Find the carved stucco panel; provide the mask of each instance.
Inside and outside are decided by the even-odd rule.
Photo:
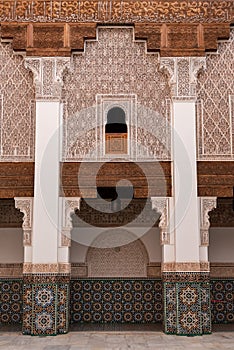
[[[207,69],[199,75],[197,89],[198,102],[197,107],[198,133],[198,142],[199,140],[198,155],[199,159],[206,160],[214,159],[218,160],[233,159],[234,151],[234,145],[233,141],[234,133],[234,110],[233,106],[234,84],[233,74],[234,70],[234,30],[232,29],[229,41],[220,43],[216,54],[207,54]]]
[[[215,197],[201,197],[200,200],[200,231],[201,245],[204,246],[208,246],[209,244],[209,229],[210,225],[209,216],[209,212],[215,208],[216,208],[217,202],[217,198]]]
[[[1,127],[0,132],[0,161],[33,161],[34,157],[34,134],[35,112],[35,92],[32,75],[32,74],[24,68],[24,61],[22,57],[14,54],[10,43],[0,43],[0,123]]]
[[[22,226],[23,230],[23,245],[26,246],[30,246],[32,243],[32,236],[31,238],[32,233],[32,229],[33,211],[33,198],[31,197],[15,197],[15,207],[21,211],[24,214],[23,218],[23,222]]]
[[[166,71],[167,75],[168,75],[172,91],[172,95],[174,100],[190,100],[190,99],[194,100],[196,97],[196,91],[197,77],[199,72],[206,67],[206,59],[203,57],[169,57],[167,58],[161,58],[160,63],[160,68],[162,71]]]
[[[137,102],[132,112],[136,115],[136,119],[131,121],[130,132],[137,137],[137,154],[133,150],[130,154],[136,154],[136,158],[163,159],[170,159],[170,118],[171,111],[170,107],[171,93],[166,74],[160,71],[158,54],[146,54],[146,42],[133,41],[133,28],[121,28],[98,28],[97,40],[85,42],[85,54],[73,55],[72,71],[65,73],[63,92],[64,108],[64,151],[63,158],[67,161],[82,160],[84,157],[94,159],[99,156],[96,152],[99,146],[100,139],[99,135],[105,132],[102,119],[99,114],[98,96],[111,96],[113,102],[117,101],[121,95],[125,96],[122,102],[126,103],[126,96],[135,95]]]
[[[169,223],[169,198],[153,197],[151,199],[152,205],[152,209],[156,210],[157,212],[161,214],[160,221],[159,220],[160,236],[160,241],[162,245],[166,244],[170,244],[170,240]]]
[[[69,198],[62,198],[62,218],[63,216],[62,223],[61,246],[65,246],[70,247],[71,243],[71,239],[72,221],[71,214],[75,212],[76,209],[80,210],[80,198],[78,197],[71,197]]]
[[[70,58],[66,57],[48,57],[50,58],[43,57],[39,58],[29,57],[25,57],[25,67],[33,72],[34,77],[34,81],[36,88],[36,98],[45,100],[56,99],[60,99],[61,95],[61,92],[63,81],[62,77],[65,69],[70,67]]]

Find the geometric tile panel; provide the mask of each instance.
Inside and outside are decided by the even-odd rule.
[[[23,282],[19,279],[0,279],[0,324],[18,324],[22,322],[22,314],[23,308],[22,306],[23,302],[22,297],[22,288]]]
[[[189,283],[186,282],[182,283],[177,283],[177,304],[178,308],[177,317],[177,333],[181,335],[193,335],[202,334],[201,315],[201,294],[200,285],[197,283]]]
[[[56,334],[56,322],[57,312],[56,308],[57,304],[57,286],[54,284],[48,285],[50,284],[37,284],[32,286],[33,302],[33,308],[32,310],[33,314],[32,333],[40,335],[41,334]]]
[[[34,283],[36,284],[24,283],[24,301],[23,324],[23,334],[40,335],[53,335],[67,333],[68,329],[68,309],[69,285],[66,283]]]
[[[183,335],[194,335],[207,334],[211,333],[210,299],[209,292],[209,283],[205,282],[164,282],[164,305],[165,333]]]
[[[212,323],[218,324],[227,323],[234,323],[234,279],[216,279],[211,281],[210,285],[211,291],[211,305]]]
[[[162,284],[161,280],[155,279],[122,279],[113,278],[109,279],[87,279],[71,280],[70,285],[70,322],[88,323],[161,323],[163,319]]]

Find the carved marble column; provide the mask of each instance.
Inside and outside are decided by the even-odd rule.
[[[200,261],[200,221],[199,202],[197,194],[197,174],[196,153],[197,149],[196,136],[196,115],[195,111],[196,93],[196,80],[199,70],[205,67],[205,57],[178,57],[174,58],[161,58],[161,68],[167,72],[171,84],[173,105],[172,128],[173,150],[173,198],[170,209],[170,220],[171,234],[174,238],[174,259],[162,263],[162,276],[164,283],[164,306],[166,314],[164,325],[166,333],[184,335],[198,335],[211,332],[211,322],[209,302],[209,264]]]
[[[60,179],[60,153],[61,141],[60,137],[61,121],[61,101],[62,77],[64,69],[70,65],[70,58],[64,57],[52,57],[30,58],[26,57],[25,66],[33,72],[36,89],[36,110],[35,155],[34,196],[32,235],[32,257],[31,264],[24,265],[24,300],[23,333],[34,335],[54,335],[68,332],[68,316],[70,265],[68,260],[60,260],[58,239],[61,232],[59,191]]]

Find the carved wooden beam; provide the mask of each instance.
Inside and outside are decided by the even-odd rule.
[[[199,56],[204,56],[207,51],[216,50],[218,45],[218,40],[223,39],[228,39],[230,34],[230,25],[226,23],[218,24],[192,24],[188,23],[178,24],[163,24],[159,25],[148,23],[147,24],[141,23],[135,23],[135,39],[147,39],[147,50],[153,52],[159,52],[161,57]]]
[[[197,161],[198,185],[198,196],[203,197],[233,197],[234,179],[234,161]]]
[[[21,162],[17,163],[7,162],[0,162],[0,198],[28,197],[33,197],[34,175],[34,163],[28,162]]]
[[[12,40],[12,46],[15,51],[26,51],[27,56],[70,56],[73,51],[84,51],[84,41],[87,39],[96,39],[96,23],[31,23],[27,24],[23,23],[1,23],[1,38],[4,40]],[[229,39],[230,27],[229,23],[215,24],[165,24],[143,23],[135,23],[135,39],[142,39],[147,41],[147,50],[150,52],[159,52],[161,57],[176,56],[204,56],[206,51],[217,50],[218,39]]]
[[[94,23],[77,24],[57,23],[56,24],[52,23],[1,23],[1,39],[7,41],[12,39],[12,46],[14,51],[25,51],[27,56],[70,56],[72,51],[84,51],[84,43],[85,39],[95,39],[96,35],[96,24]]]
[[[84,39],[96,39],[96,25],[110,24],[129,25],[135,26],[135,38],[147,40],[147,51],[152,52],[160,52],[161,57],[178,56],[204,56],[207,51],[216,50],[218,39],[229,39],[230,24],[234,23],[234,0],[208,0],[204,1],[184,0],[157,0],[153,1],[119,0],[70,1],[40,0],[35,1],[13,0],[6,1],[0,0],[0,13],[1,37],[5,40],[12,40],[13,50],[18,51],[26,51],[27,56],[70,56],[72,51],[84,51]]]
[[[67,162],[69,163],[61,163],[61,196],[72,197],[88,197],[92,198],[97,196],[97,187],[116,187],[117,182],[124,179],[129,180],[132,184],[134,188],[134,196],[137,198],[147,198],[153,196],[171,196],[171,162],[147,162],[143,163],[123,162],[110,162],[104,163],[100,168],[100,164],[94,162],[80,163]],[[82,189],[79,185],[82,184]],[[78,183],[78,176],[79,178],[79,184]]]
[[[148,162],[142,165],[142,169],[146,169],[147,174],[151,174],[149,184],[152,188],[148,191],[147,182],[139,168],[137,169],[134,163],[117,163],[106,163],[104,168],[98,174],[96,186],[111,187],[116,185],[116,181],[127,178],[133,183],[135,191],[135,196],[142,198],[152,196],[162,196],[165,192],[165,183],[168,197],[172,195],[171,190],[171,162],[159,162],[158,166],[155,166],[155,162]],[[203,197],[232,197],[234,184],[234,161],[197,161],[198,187],[198,196]],[[0,198],[27,197],[33,197],[34,175],[34,162],[28,162],[14,163],[8,162],[0,162]],[[80,191],[78,185],[78,178],[80,163],[61,163],[61,195],[69,197],[80,197]],[[96,197],[96,189],[90,185],[90,179],[92,175],[92,169],[95,163],[82,163],[82,175],[87,184],[86,192],[86,196]],[[162,169],[166,178],[162,178]]]

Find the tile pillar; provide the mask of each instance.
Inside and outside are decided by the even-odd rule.
[[[70,265],[68,259],[61,262],[59,258],[59,235],[61,230],[60,215],[59,185],[60,177],[60,148],[61,142],[60,138],[61,118],[61,99],[62,77],[64,69],[70,65],[70,58],[55,57],[51,58],[25,58],[25,66],[33,72],[36,89],[36,115],[35,138],[35,167],[33,213],[31,243],[31,262],[24,262],[24,294],[23,333],[34,335],[54,335],[68,332],[68,316]]]
[[[170,234],[173,238],[173,252],[169,255],[163,255],[162,270],[162,275],[164,286],[164,331],[169,334],[188,335],[199,335],[211,332],[210,298],[209,285],[209,266],[208,259],[201,261],[200,217],[199,199],[197,195],[196,128],[196,80],[198,71],[205,66],[205,58],[183,57],[179,58],[161,58],[161,67],[168,73],[171,85],[173,105],[172,128],[172,152],[173,196],[170,205]]]

